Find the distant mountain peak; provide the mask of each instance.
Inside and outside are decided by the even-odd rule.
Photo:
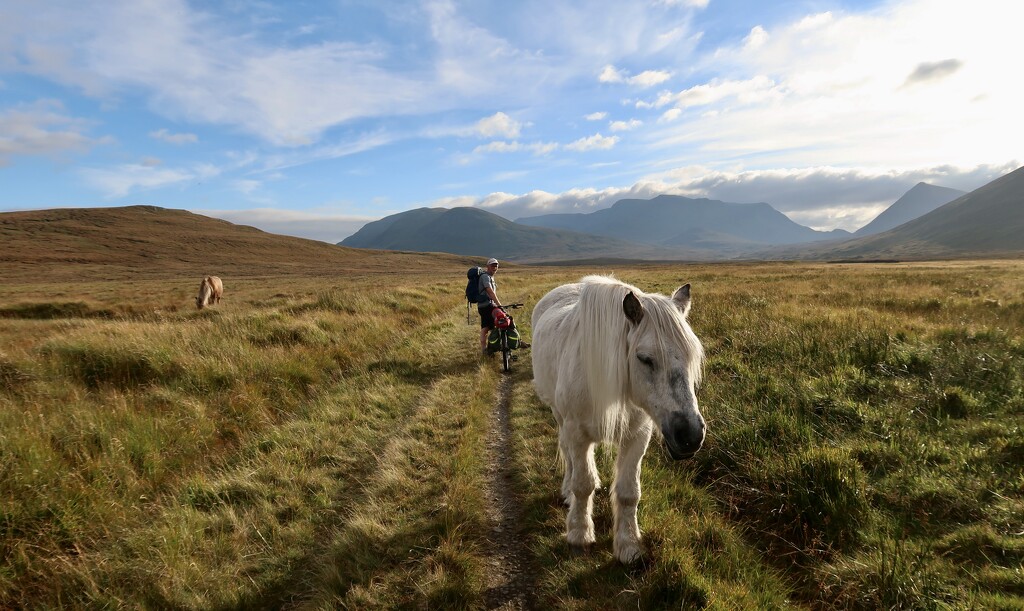
[[[919,182],[869,223],[855,232],[854,235],[859,237],[883,232],[892,229],[926,214],[964,195],[963,191],[938,186],[923,182]]]

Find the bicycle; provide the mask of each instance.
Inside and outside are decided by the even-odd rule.
[[[494,308],[492,313],[495,325],[494,328],[498,333],[498,338],[502,359],[502,367],[504,372],[510,371],[510,362],[512,359],[512,349],[509,345],[508,330],[512,325],[512,317],[507,314],[506,309],[518,309],[524,307],[524,303],[513,303]],[[520,347],[526,347],[520,338]]]

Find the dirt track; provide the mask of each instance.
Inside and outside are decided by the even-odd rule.
[[[491,416],[490,436],[487,443],[488,463],[487,467],[488,483],[487,495],[489,520],[491,527],[490,539],[491,551],[488,588],[485,595],[486,609],[534,609],[533,595],[535,578],[529,562],[530,555],[526,544],[519,532],[521,521],[521,502],[515,489],[512,475],[512,436],[510,408],[513,379],[511,375],[502,375],[499,389],[499,399]]]

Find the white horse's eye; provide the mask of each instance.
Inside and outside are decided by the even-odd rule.
[[[637,355],[637,359],[642,363],[647,366],[653,368],[654,366],[654,360],[650,356],[644,355]]]

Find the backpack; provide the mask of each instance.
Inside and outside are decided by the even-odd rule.
[[[465,293],[468,302],[473,303],[480,303],[479,276],[481,272],[481,268],[475,266],[470,268],[467,272],[468,283],[467,284]]]
[[[467,301],[473,303],[477,302],[479,297],[479,288],[478,290],[480,267],[473,266],[467,272],[467,277],[468,281],[466,286],[465,293]]]

